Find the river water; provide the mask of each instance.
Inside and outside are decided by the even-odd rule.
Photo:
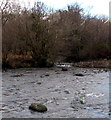
[[[107,69],[87,68],[80,68],[70,67],[69,66],[68,71],[62,71],[61,67],[56,67],[52,68],[24,68],[8,70],[7,71],[2,73],[2,117],[5,118],[13,118],[11,117],[18,118],[104,118],[108,117],[109,111],[109,72]],[[48,110],[48,111],[44,113],[40,113],[29,110],[29,105],[32,103],[41,103],[47,106]],[[83,76],[77,76],[75,75],[79,73],[83,74]],[[77,101],[81,100],[82,98],[82,103]]]

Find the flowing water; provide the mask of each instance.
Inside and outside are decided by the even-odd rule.
[[[68,71],[62,71],[61,67],[56,67],[52,68],[27,68],[8,70],[7,71],[2,73],[2,106],[2,117],[5,118],[13,118],[11,117],[20,118],[103,118],[108,117],[109,111],[109,72],[107,69],[87,68],[82,68],[68,67]],[[36,112],[29,110],[29,105],[32,103],[41,103],[47,106],[48,110],[47,112],[41,113]],[[80,73],[84,76],[75,76],[79,73]]]

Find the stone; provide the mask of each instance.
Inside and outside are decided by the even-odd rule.
[[[41,82],[37,82],[38,86],[39,85],[43,84]]]
[[[81,99],[80,102],[82,104],[86,104],[85,100]]]
[[[78,73],[74,75],[78,76],[84,76],[84,75],[80,73]]]
[[[32,103],[29,107],[29,109],[39,112],[46,112],[47,111],[47,107],[44,105],[36,103]]]
[[[82,90],[85,90],[85,88],[82,88]]]
[[[60,72],[56,72],[56,74],[60,74]]]
[[[67,90],[63,91],[67,94],[69,94],[71,93]]]
[[[42,75],[39,77],[44,78],[44,76]]]
[[[44,75],[46,76],[51,76],[48,74],[48,73]]]
[[[73,101],[71,102],[71,106],[74,110],[75,111],[79,109],[84,109],[85,106],[83,105],[86,104],[85,97],[83,94],[82,96],[76,95]]]
[[[62,67],[62,71],[68,71],[68,68],[64,67]]]
[[[86,96],[80,96],[79,100],[81,104],[86,104],[85,97]]]
[[[15,75],[10,76],[12,77],[20,77],[24,75],[22,74],[19,74]]]

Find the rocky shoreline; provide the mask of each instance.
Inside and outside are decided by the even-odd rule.
[[[105,60],[100,60],[90,61],[86,61],[78,62],[73,64],[74,67],[87,68],[110,68],[110,60],[104,59]]]

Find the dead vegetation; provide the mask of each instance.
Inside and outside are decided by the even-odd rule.
[[[10,0],[6,0],[1,3],[2,18],[3,28],[3,39],[2,43],[3,51],[2,49],[3,56],[2,54],[3,67],[15,68],[18,67],[49,67],[53,66],[54,62],[58,60],[59,57],[64,59],[64,61],[69,62],[75,62],[91,60],[100,59],[106,59],[104,58],[110,59],[110,43],[108,38],[109,30],[109,22],[106,16],[92,16],[88,14],[86,16],[84,13],[84,9],[82,8],[77,4],[68,5],[67,10],[63,10],[51,11],[41,2],[39,2],[35,3],[33,7],[29,9],[30,8],[25,8],[21,7],[19,3],[11,2]],[[88,62],[87,61],[87,66],[90,66]],[[93,63],[95,67],[97,63]]]

